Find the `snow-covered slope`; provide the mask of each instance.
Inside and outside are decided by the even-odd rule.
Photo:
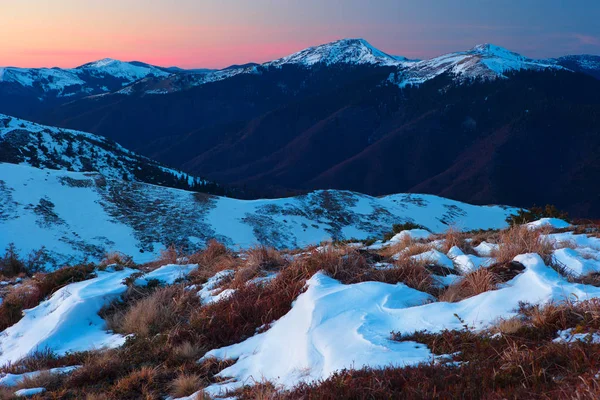
[[[467,51],[447,54],[435,58],[414,63],[399,71],[392,79],[401,86],[405,86],[409,84],[419,84],[445,73],[451,74],[459,81],[474,79],[488,79],[505,78],[505,72],[521,70],[543,70],[548,68],[563,69],[557,63],[550,60],[538,60],[530,59],[501,47],[490,44],[481,44]]]
[[[210,183],[197,177],[191,177],[180,171],[163,166],[157,162],[130,151],[103,137],[83,132],[47,126],[0,114],[0,161],[37,167],[82,172],[99,172],[105,177],[150,183],[188,189],[201,190]]]
[[[214,196],[140,183],[107,178],[99,174],[38,169],[29,166],[4,163],[0,167],[0,248],[14,242],[23,255],[44,246],[55,261],[54,265],[101,258],[108,251],[119,251],[132,255],[137,262],[151,261],[166,245],[175,244],[191,249],[201,247],[208,239],[216,238],[233,247],[246,247],[260,243],[282,248],[303,246],[329,239],[364,238],[383,235],[395,223],[411,221],[422,225],[435,232],[444,231],[450,224],[465,229],[499,228],[506,225],[505,219],[514,209],[497,206],[474,206],[429,195],[393,195],[377,198],[346,191],[319,191],[294,198],[247,201]]]
[[[50,68],[24,68],[8,67],[0,68],[0,84],[15,84],[27,89],[39,90],[42,98],[47,96],[66,97],[103,93],[115,90],[148,76],[165,77],[173,73],[159,67],[137,62],[124,62],[112,59],[105,59],[90,63],[72,69]]]

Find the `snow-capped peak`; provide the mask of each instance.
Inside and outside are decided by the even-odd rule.
[[[310,47],[301,51],[271,62],[265,63],[264,66],[279,66],[287,64],[295,64],[299,65],[310,66],[321,63],[326,65],[339,64],[365,64],[388,65],[400,65],[407,60],[405,57],[393,56],[383,52],[373,46],[363,39],[356,38],[354,39],[343,39],[313,47]]]
[[[81,65],[81,66],[77,68],[102,68],[113,65],[118,64],[123,64],[124,62],[115,59],[109,58],[105,58],[103,59]]]
[[[504,72],[528,69],[541,70],[548,68],[562,69],[563,68],[546,60],[536,60],[528,58],[499,46],[487,43],[478,45],[467,51],[451,53],[430,59],[414,63],[408,66],[398,74],[397,81],[402,87],[411,84],[419,84],[445,73],[451,74],[459,81],[474,79],[488,79],[505,78]]]
[[[507,60],[514,60],[523,61],[527,60],[527,58],[515,52],[513,52],[505,48],[491,44],[487,43],[485,44],[481,44],[474,47],[468,52],[470,53],[479,54],[483,56],[490,57],[496,57],[501,58]]]

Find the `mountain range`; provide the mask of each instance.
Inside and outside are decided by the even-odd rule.
[[[490,44],[426,60],[412,60],[382,52],[361,39],[346,39],[314,47],[267,63],[236,66],[217,71],[188,71],[105,59],[70,70],[4,68],[0,75],[0,112],[55,126],[81,130],[109,138],[143,155],[186,172],[268,197],[302,193],[316,189],[347,189],[373,195],[407,192],[430,193],[478,204],[499,203],[526,207],[536,204],[553,203],[575,215],[599,216],[600,198],[595,186],[600,178],[600,123],[600,57],[585,55],[535,60]]]

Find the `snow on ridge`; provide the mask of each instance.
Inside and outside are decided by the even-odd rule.
[[[104,81],[108,79],[117,79],[121,81],[121,87],[151,75],[165,77],[172,74],[157,67],[146,64],[139,65],[112,59],[104,59],[70,69],[52,68],[29,68],[7,67],[0,69],[0,82],[13,82],[26,87],[40,86],[44,93],[53,93],[58,97],[69,97],[77,95],[104,93],[108,91]]]
[[[135,175],[141,167],[154,168],[182,180],[187,175],[189,185],[209,183],[201,178],[188,175],[183,172],[163,165],[151,159],[133,152],[104,137],[81,131],[48,126],[9,116],[4,114],[0,114],[0,144],[4,146],[6,150],[13,152],[10,162],[46,168],[59,169],[82,172],[98,172],[109,178],[126,179],[134,181],[142,181]]]
[[[191,250],[201,248],[208,240],[215,238],[234,248],[246,248],[260,243],[280,248],[294,248],[319,243],[324,240],[351,238],[364,239],[383,235],[395,223],[412,222],[420,224],[433,232],[442,232],[450,223],[464,229],[501,228],[507,226],[505,218],[517,210],[498,206],[488,207],[470,205],[430,195],[397,195],[380,198],[344,191],[317,191],[301,196],[279,199],[244,200],[199,194],[192,192],[135,182],[105,178],[98,174],[39,169],[30,166],[0,163],[0,194],[6,199],[0,209],[0,247],[4,248],[12,241],[24,256],[44,246],[56,261],[55,265],[101,258],[105,252],[119,251],[132,256],[136,262],[152,261],[168,244],[177,243]]]
[[[487,43],[478,45],[467,51],[450,53],[414,63],[401,70],[390,80],[402,87],[409,85],[417,85],[434,78],[445,73],[449,73],[454,76],[456,80],[461,81],[478,78],[491,80],[506,77],[504,73],[510,71],[526,70],[565,69],[550,60],[537,60],[528,58],[499,46]]]
[[[287,64],[295,64],[307,66],[311,66],[320,63],[327,65],[343,63],[348,64],[401,65],[409,60],[399,56],[392,56],[374,47],[363,39],[342,39],[340,40],[308,48],[280,59],[265,63],[263,66],[279,66]]]

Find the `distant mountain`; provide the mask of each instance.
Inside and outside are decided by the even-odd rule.
[[[571,55],[567,56],[560,57],[556,59],[550,59],[549,61],[561,66],[567,69],[577,72],[581,72],[592,76],[600,80],[600,56],[588,55]]]
[[[396,195],[377,198],[345,191],[320,191],[288,199],[248,201],[215,196],[135,182],[107,178],[100,174],[46,170],[23,165],[0,163],[0,248],[4,248],[12,241],[23,256],[44,246],[54,267],[101,259],[107,251],[120,251],[132,256],[137,263],[155,260],[162,249],[172,244],[189,251],[203,247],[207,240],[215,238],[232,247],[248,247],[261,244],[284,248],[316,244],[327,239],[367,238],[388,232],[394,223],[411,222],[421,224],[435,232],[444,231],[450,224],[466,229],[500,228],[506,225],[505,218],[516,210],[500,206],[478,207],[433,196],[419,195]]]
[[[18,68],[10,67],[0,68],[0,90],[4,91],[3,87],[12,84],[38,92],[41,97],[69,97],[109,92],[120,88],[145,77],[152,76],[166,76],[171,73],[166,69],[139,62],[124,62],[108,58],[93,62],[71,69],[49,68]]]
[[[309,48],[277,60],[261,64],[265,67],[273,66],[278,67],[291,64],[296,65],[302,65],[308,67],[318,64],[330,65],[335,64],[346,64],[359,65],[364,64],[388,66],[401,66],[411,63],[407,58],[399,56],[393,56],[385,53],[377,49],[371,45],[364,39],[343,39],[337,41]]]
[[[477,79],[487,79],[506,78],[506,73],[511,71],[530,70],[559,69],[562,67],[552,60],[538,60],[530,59],[498,46],[490,44],[479,45],[468,51],[447,54],[439,57],[410,64],[397,72],[395,79],[400,86],[411,84],[420,84],[443,74],[450,74],[458,81]]]
[[[490,44],[428,60],[414,61],[382,53],[361,39],[348,39],[310,48],[273,62],[240,66],[202,74],[178,74],[145,77],[116,91],[44,107],[28,114],[36,121],[95,133],[112,139],[141,154],[214,181],[234,185],[263,196],[285,196],[315,189],[347,189],[374,195],[411,191],[431,193],[479,204],[500,203],[526,207],[535,204],[553,203],[575,215],[600,216],[600,202],[594,185],[600,178],[598,159],[600,131],[599,125],[600,81],[593,78],[598,64],[593,56],[571,56],[558,59],[534,60]],[[548,175],[540,174],[540,164]],[[556,160],[548,165],[547,156]]]
[[[97,172],[106,178],[119,179],[127,181],[142,182],[203,192],[223,193],[224,189],[211,182],[165,166],[155,161],[130,151],[106,138],[83,132],[45,126],[0,114],[0,162],[28,165],[39,168],[81,172]]]

